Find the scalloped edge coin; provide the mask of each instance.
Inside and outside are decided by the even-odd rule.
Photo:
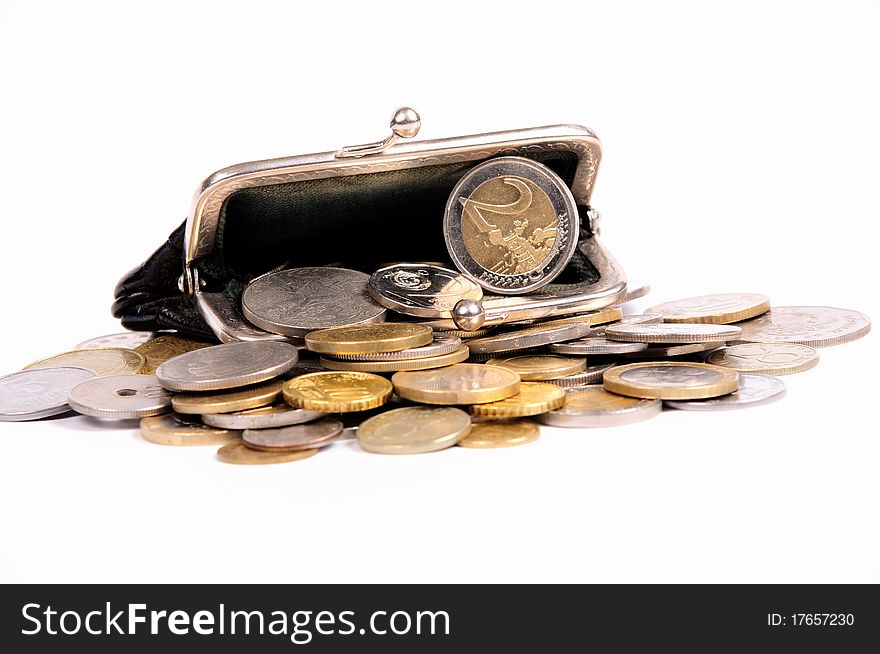
[[[368,292],[377,303],[404,315],[427,318],[452,318],[455,305],[463,299],[479,301],[483,298],[482,288],[472,280],[458,271],[434,264],[412,263],[400,263],[382,267],[369,277]]]
[[[734,342],[794,343],[818,348],[847,343],[865,336],[871,329],[871,322],[868,316],[856,310],[824,306],[784,306],[771,308],[768,313],[740,324],[743,333]],[[832,320],[843,324],[831,325]]]

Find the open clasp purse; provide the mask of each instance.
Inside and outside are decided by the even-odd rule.
[[[401,109],[392,120],[393,135],[380,142],[333,151],[237,164],[213,173],[198,187],[188,218],[149,259],[126,275],[117,285],[113,312],[129,330],[175,329],[194,336],[215,337],[223,342],[286,338],[252,326],[242,315],[240,300],[244,286],[253,278],[269,271],[292,267],[335,265],[369,272],[393,262],[449,262],[443,235],[443,211],[453,186],[473,167],[496,157],[517,156],[537,161],[556,173],[572,191],[580,219],[580,232],[575,252],[562,274],[538,292],[519,295],[484,295],[482,303],[487,325],[531,320],[599,309],[624,300],[627,277],[598,239],[598,215],[589,204],[601,158],[601,144],[592,130],[576,125],[557,125],[422,141],[408,140],[417,133],[421,121],[412,109]],[[458,328],[452,319],[432,321],[436,327]]]

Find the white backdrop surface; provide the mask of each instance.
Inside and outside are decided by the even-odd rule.
[[[92,3],[4,2],[0,8],[0,190],[2,194],[0,371],[11,371],[91,337],[119,330],[108,310],[117,278],[152,252],[183,219],[196,184],[212,170],[241,161],[327,150],[384,137],[392,108],[408,103],[423,115],[422,139],[571,121],[597,131],[605,149],[593,202],[603,214],[603,240],[632,277],[649,281],[654,290],[639,306],[708,292],[765,292],[776,305],[817,304],[855,308],[877,317],[878,123],[876,10],[868,3],[740,3],[728,9],[697,3],[447,3],[430,9],[391,3],[154,2],[143,6]],[[370,456],[350,442],[295,464],[259,467],[223,466],[210,448],[164,448],[142,441],[135,427],[111,428],[81,418],[0,425],[0,581],[191,582],[330,582],[335,581],[880,582],[878,509],[877,336],[822,351],[817,369],[785,378],[789,396],[774,405],[738,412],[703,414],[670,411],[641,425],[597,430],[544,429],[538,443],[508,450],[449,450],[428,456]]]

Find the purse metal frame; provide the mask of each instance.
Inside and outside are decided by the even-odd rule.
[[[244,163],[221,169],[204,180],[195,194],[187,222],[184,245],[184,271],[180,286],[194,301],[203,318],[222,342],[258,340],[291,340],[287,337],[260,330],[246,321],[233,301],[223,292],[205,292],[200,285],[196,261],[213,250],[222,206],[233,193],[246,188],[352,175],[359,175],[432,165],[484,160],[500,156],[527,156],[531,153],[553,151],[574,152],[579,158],[570,188],[577,204],[588,206],[601,156],[601,144],[592,130],[576,125],[558,125],[422,141],[406,141],[395,144],[397,137],[409,138],[417,134],[420,120],[412,109],[400,109],[395,114],[396,119],[403,111],[410,112],[410,128],[404,131],[392,120],[393,136],[373,144],[346,147],[336,151]],[[600,278],[595,283],[565,293],[515,296],[487,296],[482,301],[486,325],[525,321],[600,309],[624,300],[626,292],[625,273],[597,238],[598,213],[590,209],[577,246],[598,271]],[[435,327],[458,328],[454,320],[430,321]]]

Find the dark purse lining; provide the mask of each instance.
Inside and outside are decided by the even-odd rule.
[[[452,268],[443,237],[443,214],[448,197],[458,180],[479,161],[472,161],[305,181],[243,189],[227,197],[220,213],[214,251],[195,262],[207,291],[224,291],[238,303],[242,288],[252,278],[281,266],[337,265],[370,272],[394,262],[438,262]],[[145,262],[122,279],[117,287],[113,312],[128,328],[144,330],[171,328],[203,336],[211,333],[197,312],[178,290],[177,281],[183,269],[183,227],[174,232],[167,243]],[[577,251],[565,271],[550,285],[536,292],[542,294],[568,291],[599,281],[595,267]],[[546,165],[570,185],[578,162],[576,153],[547,152],[528,157]]]

